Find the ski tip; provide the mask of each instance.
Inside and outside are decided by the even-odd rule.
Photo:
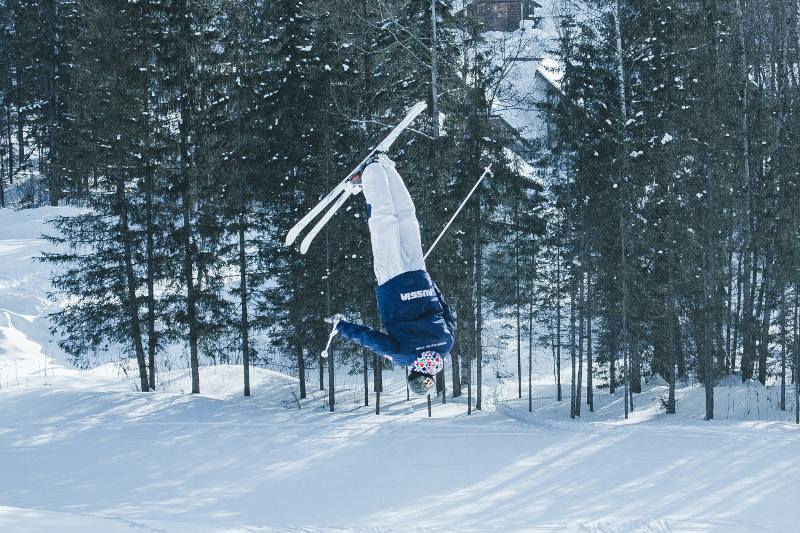
[[[297,237],[299,233],[292,230],[286,236],[285,240],[285,244],[286,246],[290,246],[293,244]]]
[[[423,100],[418,102],[409,110],[409,114],[413,113],[418,113],[427,108],[427,102]]]

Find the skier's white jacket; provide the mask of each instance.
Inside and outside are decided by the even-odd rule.
[[[452,311],[442,296],[441,292],[425,270],[416,270],[399,274],[376,288],[376,295],[381,322],[387,333],[380,332],[366,326],[343,321],[339,322],[336,329],[338,333],[360,345],[388,358],[401,365],[409,365],[423,352],[432,351],[445,355],[453,348],[455,327]]]

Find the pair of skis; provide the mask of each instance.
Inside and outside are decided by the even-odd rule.
[[[306,227],[321,214],[325,211],[324,215],[316,223],[303,240],[300,247],[301,254],[306,254],[313,240],[328,222],[344,204],[350,196],[358,194],[362,187],[351,182],[353,176],[362,172],[366,164],[375,153],[387,151],[399,136],[416,118],[428,106],[424,101],[420,101],[411,108],[401,122],[361,161],[354,169],[289,231],[284,242],[287,246],[292,244]]]

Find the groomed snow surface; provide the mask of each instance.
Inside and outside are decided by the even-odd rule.
[[[465,402],[435,403],[431,419],[422,400],[406,402],[402,372],[387,372],[382,414],[364,406],[359,376],[339,375],[336,414],[327,412],[324,392],[316,391],[297,408],[295,378],[264,369],[253,370],[253,397],[240,396],[241,372],[238,367],[208,367],[201,370],[202,395],[188,395],[188,372],[179,369],[162,376],[162,391],[141,395],[116,363],[83,372],[71,368],[47,340],[47,266],[29,261],[44,247],[39,237],[47,217],[72,210],[51,208],[17,212],[0,211],[0,532],[91,532],[422,531],[742,532],[757,531],[797,531],[796,504],[800,487],[800,430],[794,424],[793,400],[785,413],[778,410],[777,388],[740,384],[729,378],[716,389],[716,421],[703,421],[703,391],[690,383],[678,390],[678,415],[669,417],[659,408],[659,398],[667,393],[663,383],[651,383],[636,399],[636,410],[628,421],[622,419],[622,396],[596,390],[596,411],[572,422],[568,417],[568,398],[556,403],[547,353],[541,350],[535,369],[533,412],[529,414],[527,399],[516,399],[516,383],[490,381],[484,389],[484,411],[467,416]],[[516,368],[514,350],[509,350],[509,367]]]

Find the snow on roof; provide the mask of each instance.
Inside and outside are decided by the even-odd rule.
[[[557,90],[561,93],[561,83],[564,73],[563,65],[557,59],[550,57],[544,57],[542,60],[537,70],[537,72]]]
[[[493,95],[492,113],[504,119],[511,127],[517,130],[522,138],[531,141],[546,135],[546,124],[539,105],[546,102],[552,89],[561,93],[561,80],[563,76],[563,69],[558,61],[550,56],[542,58],[527,58],[515,61],[497,93]]]
[[[503,148],[504,154],[506,158],[519,173],[520,176],[527,178],[537,183],[542,184],[541,180],[537,174],[536,169],[515,152],[508,148]]]

